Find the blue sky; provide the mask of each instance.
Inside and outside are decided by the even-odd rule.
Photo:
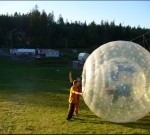
[[[0,14],[6,14],[8,13],[10,15],[15,13],[16,12],[23,14],[24,13],[29,13],[36,6],[34,5],[38,5],[39,9],[39,11],[45,10],[47,14],[53,12],[55,16],[55,21],[57,21],[60,14],[61,14],[65,22],[67,20],[70,22],[79,21],[84,23],[86,20],[87,24],[92,23],[90,22],[95,21],[96,24],[100,24],[101,20],[108,21],[108,22],[115,21],[115,25],[119,25],[120,22],[124,27],[128,25],[132,27],[136,27],[140,26],[142,28],[150,28],[150,19],[149,15],[150,11],[150,1],[0,1]]]

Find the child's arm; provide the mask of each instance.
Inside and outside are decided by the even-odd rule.
[[[74,93],[82,96],[82,93],[80,92],[76,92]]]
[[[81,95],[82,97],[82,93],[81,92],[77,92],[73,90],[72,93],[74,93],[78,95]]]
[[[69,73],[69,79],[70,83],[73,83],[73,80],[71,70]]]

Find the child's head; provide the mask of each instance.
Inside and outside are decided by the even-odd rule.
[[[73,85],[77,85],[77,82],[79,81],[75,80],[73,81]]]
[[[76,80],[73,81],[73,86],[75,86],[79,87],[81,84],[81,82]]]

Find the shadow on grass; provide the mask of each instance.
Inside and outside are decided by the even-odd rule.
[[[96,116],[97,115],[88,115],[80,114],[79,118],[78,116],[77,118],[76,116],[72,119],[76,119],[74,120],[78,121],[82,123],[86,123],[97,124],[106,124],[110,122],[104,121]]]
[[[150,116],[148,116],[150,115],[146,116],[140,119],[135,122],[125,123],[115,123],[118,125],[122,125],[123,126],[132,128],[137,129],[141,129],[150,130]]]
[[[86,123],[97,124],[111,124],[120,125],[122,126],[131,128],[136,129],[141,129],[150,130],[150,117],[149,115],[144,117],[141,119],[135,122],[125,123],[115,123],[107,121],[105,121],[100,118],[99,118],[95,115],[85,115],[81,114],[79,117],[76,117],[72,118],[76,120],[74,121],[78,121],[82,123]]]

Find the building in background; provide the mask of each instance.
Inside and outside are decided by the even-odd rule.
[[[25,49],[23,48],[17,49],[13,48],[15,49],[10,49],[10,54],[13,55],[19,56],[20,55],[26,55],[35,56],[35,49]]]
[[[59,51],[58,50],[48,49],[38,49],[40,48],[34,49],[22,49],[24,48],[17,49],[13,48],[15,49],[10,49],[10,54],[13,55],[19,56],[22,55],[27,55],[34,56],[38,58],[51,57],[59,57]]]

